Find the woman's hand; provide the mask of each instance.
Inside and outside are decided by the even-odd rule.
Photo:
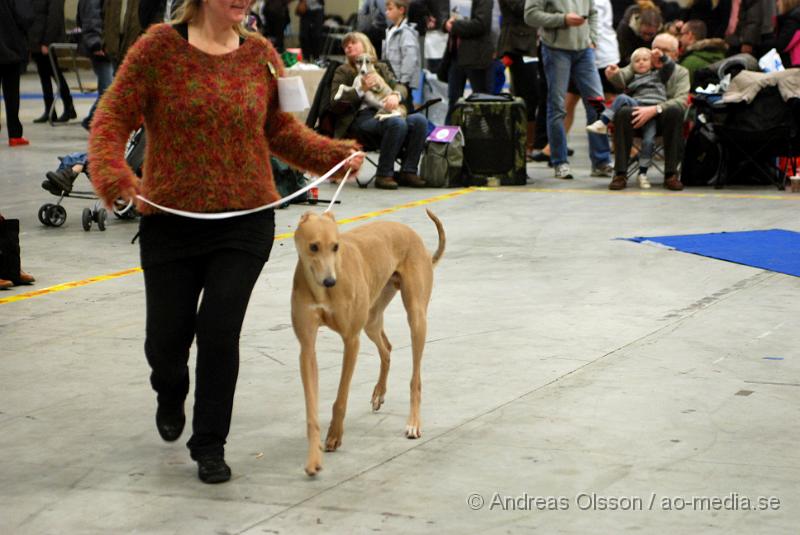
[[[400,101],[400,97],[397,94],[393,93],[383,99],[382,104],[386,111],[392,111],[396,109],[399,105]]]
[[[371,72],[361,77],[362,89],[364,92],[369,91],[374,87],[379,85],[378,74]]]
[[[364,153],[356,150],[352,150],[350,155],[355,155],[345,165],[346,168],[350,170],[354,179],[357,176],[358,172],[363,164],[364,158]]]

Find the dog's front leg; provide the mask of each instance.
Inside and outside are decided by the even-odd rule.
[[[326,440],[326,451],[334,451],[342,444],[343,426],[343,421],[345,416],[350,386],[360,344],[359,333],[345,337],[343,335],[344,345],[344,355],[339,387],[336,400],[333,406],[332,417]]]
[[[301,375],[305,397],[307,426],[308,452],[305,471],[309,476],[313,476],[322,469],[322,459],[321,438],[318,417],[318,369],[315,349],[316,329],[298,336],[301,344],[300,365]]]

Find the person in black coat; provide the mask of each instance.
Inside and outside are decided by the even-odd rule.
[[[68,85],[60,68],[54,75],[51,65],[48,50],[49,44],[65,41],[64,0],[31,0],[34,16],[34,20],[28,35],[31,55],[37,66],[43,93],[45,108],[43,115],[33,121],[37,123],[43,123],[48,121],[48,112],[52,110],[53,120],[57,122],[65,122],[77,117]],[[54,95],[51,83],[51,78],[58,78],[60,96],[65,107],[61,116],[55,117],[55,111],[53,107]]]
[[[469,18],[460,18],[459,14],[454,14],[443,24],[443,30],[449,34],[447,49],[443,63],[449,62],[448,77],[448,109],[445,123],[449,125],[453,109],[463,92],[468,78],[474,93],[490,93],[492,74],[490,67],[495,53],[495,43],[493,42],[491,29],[493,4],[492,0],[473,0]]]
[[[6,120],[10,146],[28,145],[28,140],[23,137],[23,128],[18,116],[20,100],[20,75],[22,68],[28,57],[28,49],[26,32],[32,22],[33,16],[28,0],[0,0],[0,85],[4,99],[6,112]]]
[[[285,29],[290,20],[290,16],[288,6],[291,0],[266,0],[263,4],[261,14],[264,25],[262,31],[263,35],[268,38],[279,52],[283,52],[285,48],[284,41]]]

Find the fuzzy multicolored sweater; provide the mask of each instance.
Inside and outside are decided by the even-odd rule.
[[[131,47],[112,84],[102,98],[94,115],[89,143],[89,160],[94,188],[106,204],[111,204],[121,193],[138,187],[138,179],[125,162],[124,149],[130,132],[140,126],[143,116],[147,137],[141,194],[156,204],[194,212],[217,212],[257,207],[280,199],[273,179],[269,157],[273,153],[292,166],[320,175],[347,156],[356,145],[353,141],[334,140],[318,135],[291,115],[279,110],[276,73],[282,74],[283,66],[274,48],[263,39],[251,36],[235,51],[222,55],[210,55],[192,46],[168,24],[154,25]],[[147,215],[156,210],[146,205],[140,208]]]

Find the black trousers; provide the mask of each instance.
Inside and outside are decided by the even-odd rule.
[[[662,137],[664,146],[665,170],[666,177],[677,173],[678,166],[682,159],[684,146],[683,131],[684,112],[681,108],[665,107],[663,113],[651,120],[657,121],[657,135]],[[626,174],[633,140],[635,136],[635,130],[631,123],[632,119],[633,107],[622,107],[615,115],[614,120],[615,168],[616,174]]]
[[[192,341],[196,337],[197,352],[195,376],[195,396],[191,438],[187,444],[193,459],[224,454],[224,446],[229,432],[239,364],[239,338],[250,295],[264,264],[264,260],[250,253],[236,249],[222,249],[200,256],[190,257],[144,269],[147,310],[145,352],[151,368],[151,385],[158,395],[158,402],[167,406],[181,405],[189,391],[189,372],[187,364]]]
[[[304,61],[308,62],[320,57],[323,43],[323,33],[324,9],[317,9],[308,11],[300,17],[300,41]]]
[[[23,128],[19,118],[20,94],[20,75],[21,65],[18,63],[0,64],[0,83],[5,104],[6,120],[9,138],[17,138],[22,137],[23,132]]]
[[[54,95],[51,82],[51,78],[55,78],[50,62],[49,55],[37,53],[32,53],[32,56],[36,63],[44,98],[45,106],[48,110],[54,101]],[[64,77],[63,72],[59,69],[57,73],[57,77],[59,84],[59,91],[66,110],[72,108],[73,104],[71,94],[67,83]]]
[[[509,70],[512,81],[514,95],[523,99],[526,106],[528,121],[536,121],[538,102],[537,92],[538,80],[538,62],[524,63],[522,54],[508,54],[512,60]],[[543,117],[539,119],[545,121],[547,120]]]

